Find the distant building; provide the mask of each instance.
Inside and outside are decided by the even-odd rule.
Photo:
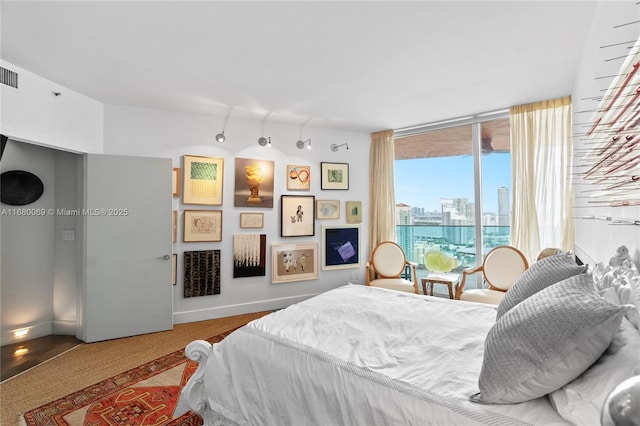
[[[509,188],[502,186],[498,188],[498,216],[497,225],[503,227],[509,227],[510,223],[509,206],[510,206],[509,199]]]
[[[408,225],[412,225],[411,206],[403,203],[400,203],[395,205],[396,231],[396,241],[405,252],[405,256],[409,256],[412,254],[414,234],[413,227]]]

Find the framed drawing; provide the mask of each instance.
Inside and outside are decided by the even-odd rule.
[[[222,237],[222,210],[184,210],[183,242],[214,242],[221,241]]]
[[[240,213],[240,228],[264,228],[264,213]]]
[[[281,237],[315,236],[315,196],[303,196],[281,195]]]
[[[346,201],[346,223],[351,224],[358,224],[362,222],[362,201]]]
[[[337,269],[356,268],[360,266],[360,254],[359,250],[360,242],[360,226],[325,226],[322,230],[322,270],[328,270]]]
[[[310,166],[306,165],[287,165],[286,182],[287,180],[287,190],[310,190]]]
[[[266,276],[266,234],[235,234],[233,242],[234,257],[233,278],[257,276]]]
[[[183,204],[190,204],[215,205],[222,205],[223,175],[224,158],[209,157],[185,155],[183,158]]]
[[[318,279],[318,266],[317,262],[318,256],[317,252],[318,248],[318,243],[301,243],[297,244],[279,244],[271,246],[272,272],[272,283],[280,283]]]
[[[339,219],[340,215],[340,200],[316,200],[316,218],[320,220],[323,219]]]
[[[262,207],[273,208],[274,186],[274,161],[239,158],[235,158],[235,180],[234,207]]]
[[[335,163],[321,162],[321,190],[349,190],[349,163]]]
[[[177,237],[178,219],[178,211],[173,210],[173,216],[172,214],[173,227],[172,232],[173,242],[175,242],[177,241]]]
[[[176,285],[177,281],[177,254],[174,253],[172,256],[172,285]]]
[[[172,171],[172,187],[173,197],[179,197],[180,195],[180,168],[173,168]]]
[[[220,273],[220,250],[204,250],[202,251],[185,251],[183,255],[184,274],[183,277],[183,295],[185,298],[221,294]]]

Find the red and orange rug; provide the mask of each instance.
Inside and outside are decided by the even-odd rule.
[[[105,380],[25,413],[24,418],[26,425],[33,426],[68,425],[77,426],[198,426],[203,424],[202,418],[197,414],[189,412],[175,419],[173,415],[182,388],[197,368],[198,364],[185,358],[184,350],[180,350]],[[231,330],[207,340],[212,343],[219,342],[235,330]]]

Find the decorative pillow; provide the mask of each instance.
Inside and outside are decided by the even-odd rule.
[[[609,393],[620,383],[630,377],[640,374],[640,332],[624,317],[621,326],[612,343],[600,359],[576,379],[549,395],[551,401],[560,415],[569,422],[578,425],[600,424],[601,411],[605,400]]]
[[[586,272],[587,266],[576,264],[571,253],[562,254],[545,257],[533,263],[531,267],[527,269],[506,293],[504,297],[498,306],[496,318],[500,318],[509,310],[522,301],[534,294],[551,285],[573,276]]]
[[[547,394],[563,386],[577,377],[596,361],[609,345],[619,328],[624,312],[629,308],[608,302],[596,294],[590,274],[583,273],[569,278],[546,288],[526,299],[501,316],[488,333],[485,343],[483,362],[478,384],[480,392],[470,396],[471,401],[490,404],[504,404],[524,402]]]

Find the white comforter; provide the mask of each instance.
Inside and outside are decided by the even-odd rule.
[[[458,425],[565,424],[552,407],[546,397],[517,405],[479,405],[469,401],[468,396],[478,391],[477,382],[482,363],[484,339],[495,320],[495,308],[486,305],[428,297],[357,285],[345,285],[252,322],[207,350],[206,359],[183,392],[178,411],[189,409],[201,412],[208,423],[220,418],[229,423],[261,425]]]

